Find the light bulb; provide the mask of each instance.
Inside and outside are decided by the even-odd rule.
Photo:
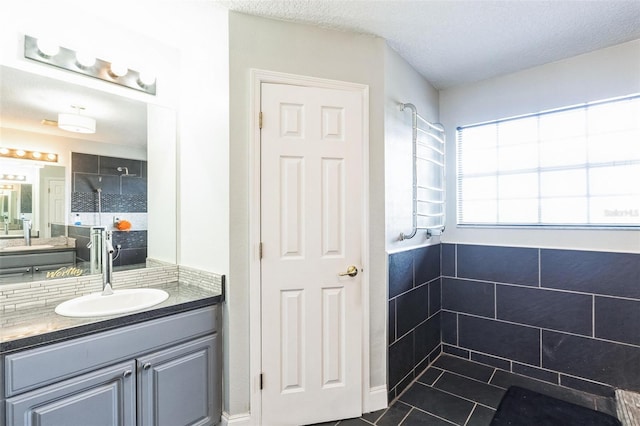
[[[24,150],[17,150],[16,153],[17,156],[22,157],[26,154]]]
[[[32,154],[33,158],[39,159],[40,157],[41,159],[42,154],[39,152],[33,152]]]
[[[0,148],[0,154],[5,155],[9,153],[9,149],[5,148]]]
[[[76,61],[78,65],[82,68],[89,68],[93,66],[95,64],[96,60],[95,56],[92,55],[87,52],[76,52]]]
[[[48,155],[47,153],[47,158],[48,160],[52,160],[52,161],[56,160],[56,154],[49,153]]]
[[[128,73],[128,69],[126,65],[119,63],[111,63],[110,68],[110,74],[115,77],[121,77],[127,74]]]
[[[147,70],[139,72],[138,83],[144,86],[150,86],[156,83],[156,77],[154,73],[152,73]]]
[[[38,39],[37,44],[38,49],[41,56],[47,57],[51,57],[56,55],[60,52],[60,47],[55,43],[50,40],[42,39]]]

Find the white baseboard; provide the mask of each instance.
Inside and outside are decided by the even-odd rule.
[[[221,426],[252,426],[250,413],[247,413],[231,415],[223,411],[221,421]]]
[[[365,401],[365,407],[363,407],[365,413],[377,411],[388,407],[388,393],[386,385],[382,385],[376,387],[370,388],[368,397]]]

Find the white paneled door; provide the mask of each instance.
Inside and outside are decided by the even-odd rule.
[[[363,120],[362,93],[353,91],[263,83],[261,87],[261,210],[262,368],[263,372],[262,425],[300,425],[359,416],[362,412],[362,292]]]

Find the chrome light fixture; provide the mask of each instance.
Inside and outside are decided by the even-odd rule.
[[[156,95],[156,77],[130,69],[124,64],[97,59],[86,52],[79,52],[63,47],[44,39],[38,39],[25,34],[24,54],[26,58],[63,69],[95,78],[149,94]]]

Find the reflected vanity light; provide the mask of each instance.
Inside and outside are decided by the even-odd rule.
[[[0,180],[11,181],[26,181],[26,175],[7,174],[3,174],[1,175],[0,176]]]
[[[40,151],[34,151],[21,149],[17,149],[2,147],[0,150],[0,158],[7,158],[28,160],[45,162],[52,163],[58,163],[58,155],[54,153],[48,153]],[[10,179],[6,177],[10,175],[2,175],[4,179]]]
[[[78,52],[58,45],[43,39],[38,39],[25,34],[24,54],[25,58],[31,59],[39,62],[95,78],[149,94],[156,95],[156,81],[155,76],[149,77],[144,73],[130,69],[125,63],[111,62],[96,58],[87,52]]]

